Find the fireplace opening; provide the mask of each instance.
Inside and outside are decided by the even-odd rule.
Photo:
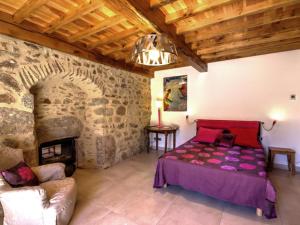
[[[71,176],[74,172],[75,171],[77,166],[76,147],[76,142],[75,142],[78,137],[71,137],[67,138],[41,143],[39,147],[39,165],[44,165],[46,164],[60,162],[65,164],[66,166],[65,170],[66,176]]]

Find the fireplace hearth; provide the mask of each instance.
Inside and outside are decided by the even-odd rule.
[[[66,176],[71,176],[74,172],[76,168],[77,165],[76,160],[76,154],[75,139],[79,137],[70,137],[68,138],[67,138],[56,140],[51,141],[40,144],[39,149],[39,164],[42,165],[59,162],[64,163],[66,166]]]

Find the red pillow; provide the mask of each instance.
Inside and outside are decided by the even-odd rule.
[[[197,142],[214,143],[219,136],[223,131],[224,130],[218,129],[212,129],[208,128],[200,127],[197,132],[197,134],[193,141]]]
[[[261,144],[258,141],[258,132],[257,128],[230,128],[231,133],[235,134],[236,136],[234,144],[244,146],[256,148],[261,148]]]
[[[20,162],[15,166],[9,169],[2,171],[1,172],[2,175],[7,182],[8,183],[13,187],[33,186],[39,185],[39,182],[37,177],[33,172],[29,166],[24,162]]]

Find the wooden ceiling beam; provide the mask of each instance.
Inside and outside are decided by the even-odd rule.
[[[192,43],[192,49],[200,49],[209,47],[214,46],[222,45],[223,44],[235,42],[244,40],[248,40],[254,38],[259,38],[260,36],[264,36],[264,37],[268,36],[272,37],[274,35],[279,32],[285,32],[294,30],[299,28],[300,26],[300,21],[297,17],[296,19],[287,20],[278,22],[276,23],[270,24],[253,29],[246,31],[239,32],[216,37],[217,38],[202,40],[204,41],[196,42]]]
[[[151,9],[151,7],[148,0],[141,0],[137,1],[133,0],[128,0],[129,3],[142,15],[151,23],[161,32],[167,34],[176,46],[179,54],[181,55],[179,56],[185,56],[185,58],[189,57],[189,60],[193,62],[197,65],[198,65],[197,69],[203,72],[207,71],[207,64],[203,62],[199,56],[198,56],[185,44],[183,36],[178,36],[176,33],[176,27],[172,24],[165,24],[165,15],[158,9]]]
[[[0,33],[6,35],[26,41],[32,42],[37,44],[61,51],[66,53],[90,60],[99,63],[103,64],[138,74],[149,77],[153,77],[153,74],[148,70],[131,66],[122,61],[117,61],[109,58],[100,54],[95,54],[94,52],[90,52],[81,48],[68,43],[58,39],[41,34],[37,32],[29,31],[12,24],[0,21]]]
[[[246,4],[242,4],[242,9],[236,8],[236,10],[232,11],[229,13],[223,13],[220,15],[212,14],[214,15],[204,19],[199,19],[198,23],[190,23],[186,24],[186,23],[177,24],[177,34],[182,34],[200,29],[213,25],[218,23],[227,21],[242,17],[260,13],[266,11],[275,9],[280,7],[284,7],[293,4],[299,3],[299,0],[264,0],[263,2],[259,2],[254,5],[256,6],[250,5],[252,6],[247,6]],[[180,22],[184,22],[184,19],[183,21]],[[196,19],[198,18],[193,18]]]
[[[294,39],[290,39],[282,41],[274,42],[247,47],[241,48],[233,49],[226,51],[211,54],[203,55],[204,60],[208,62],[213,62],[226,60],[251,56],[260,55],[278,52],[300,49],[300,38],[296,38]]]
[[[101,22],[100,22],[94,26],[88,29],[84,29],[83,31],[79,32],[72,36],[68,38],[68,41],[72,43],[85,38],[92,35],[107,29],[116,25],[126,20],[123,16],[117,15],[109,18],[107,18]]]
[[[23,21],[22,26],[24,29],[29,30],[35,32],[37,32],[42,33],[43,31],[41,27],[35,24],[33,24],[27,21]],[[13,19],[13,15],[11,15],[7,13],[0,11],[0,21],[1,21],[19,26],[19,24],[15,23]],[[1,27],[0,29],[1,31]]]
[[[106,50],[102,51],[102,54],[106,56],[107,55],[109,55],[113,53],[123,51],[127,51],[133,48],[133,47],[135,43],[135,41],[131,41],[124,44],[122,44],[118,47],[116,48],[111,48],[108,50]]]
[[[110,8],[115,12],[123,16],[131,23],[145,33],[150,33],[156,30],[153,28],[151,24],[143,17],[138,13],[136,12],[135,8],[131,5],[125,0],[108,0],[110,1],[106,1],[106,5]]]
[[[121,40],[138,33],[141,32],[138,28],[133,28],[131,29],[117,33],[118,34],[113,34],[113,35],[106,38],[104,38],[90,45],[88,48],[91,49],[95,48],[102,45],[106,45]]]
[[[269,11],[264,13],[264,15],[256,19],[238,18],[234,20],[230,21],[222,22],[213,26],[209,27],[210,29],[205,28],[192,32],[186,34],[185,39],[186,43],[190,43],[204,40],[222,36],[224,35],[242,31],[249,29],[274,23],[281,21],[292,19],[299,19],[300,15],[300,4],[296,7],[292,7],[280,10]]]
[[[154,72],[157,71],[170,69],[179,68],[181,67],[190,66],[184,62],[178,62],[175,64],[171,64],[163,66],[156,67],[156,66],[150,68],[149,70]]]
[[[48,0],[27,0],[21,8],[17,10],[13,16],[13,18],[14,22],[19,23],[23,22],[23,20],[27,18],[30,14],[40,7],[46,3],[47,3]]]
[[[197,54],[199,54],[203,55],[212,53],[217,52],[219,52],[231,49],[240,48],[248,46],[273,42],[296,38],[300,37],[300,29],[296,29],[294,30],[290,30],[290,31],[274,33],[272,36],[268,35],[262,35],[259,37],[252,38],[244,40],[227,43],[211,47],[205,48],[204,48],[197,50]]]
[[[168,4],[170,4],[176,1],[177,0],[150,0],[150,7],[153,9],[162,7]]]
[[[77,9],[72,11],[64,17],[63,18],[58,20],[51,24],[50,25],[45,31],[45,32],[50,33],[52,33],[64,26],[92,12],[98,9],[104,5],[104,2],[101,0],[88,0],[88,2],[84,1],[79,5]]]
[[[179,21],[196,15],[204,12],[213,8],[222,6],[229,3],[236,2],[236,0],[214,0],[212,1],[204,2],[200,4],[198,3],[197,3],[193,5],[188,5],[188,8],[183,9],[170,14],[167,14],[165,20],[167,24],[169,24],[174,23]]]

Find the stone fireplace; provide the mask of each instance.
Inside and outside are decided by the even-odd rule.
[[[150,79],[135,74],[88,61],[37,45],[6,37],[1,35],[0,42],[0,145],[6,145],[15,148],[20,148],[24,150],[26,161],[33,165],[37,165],[38,153],[37,148],[40,143],[72,136],[78,136],[77,144],[78,150],[78,161],[79,167],[89,168],[108,167],[117,162],[145,149],[145,138],[143,130],[150,120]]]

